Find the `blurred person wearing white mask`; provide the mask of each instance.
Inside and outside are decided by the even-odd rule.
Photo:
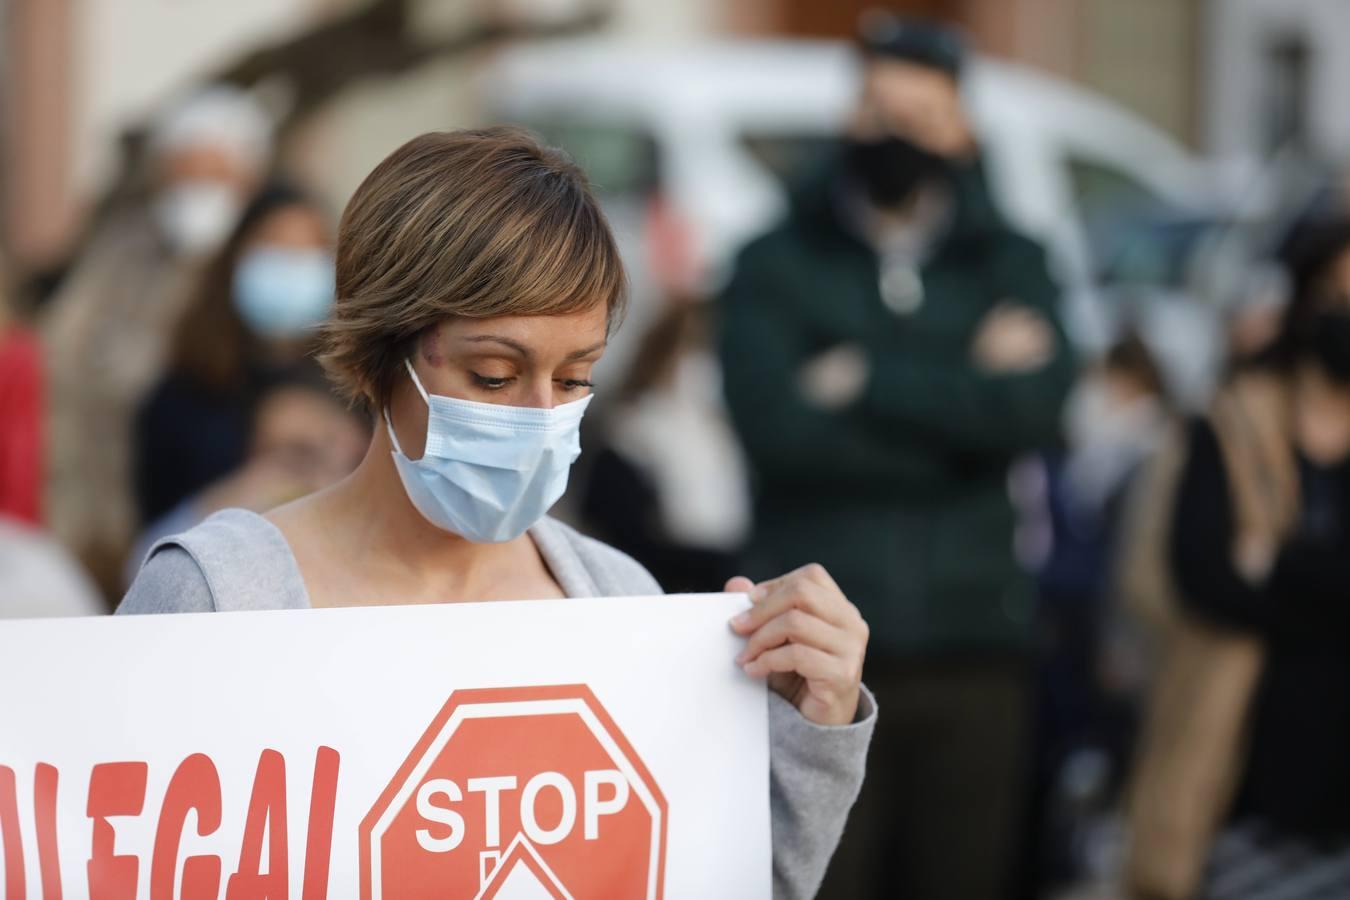
[[[138,412],[134,426],[135,490],[140,522],[150,523],[243,464],[260,398],[270,390],[277,377],[303,361],[312,352],[317,326],[326,318],[335,300],[333,234],[329,217],[311,197],[291,186],[272,184],[251,201],[217,255],[207,265],[174,334],[167,369]]]
[[[42,329],[51,381],[46,507],[52,529],[91,570],[104,591],[115,592],[120,584],[120,568],[136,523],[131,491],[131,422],[136,409],[161,376],[171,340],[201,267],[226,237],[272,161],[272,122],[247,93],[219,84],[196,91],[172,106],[151,125],[148,141],[148,194],[112,214],[90,235],[46,311]]]

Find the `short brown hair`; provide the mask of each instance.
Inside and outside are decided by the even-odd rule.
[[[582,171],[560,151],[544,147],[524,129],[498,127],[423,135],[407,142],[378,165],[357,189],[342,215],[337,250],[337,298],[334,314],[324,330],[321,362],[342,392],[376,407],[385,405],[418,336],[448,316],[564,315],[605,303],[611,329],[621,317],[626,298],[626,280],[614,238]]]

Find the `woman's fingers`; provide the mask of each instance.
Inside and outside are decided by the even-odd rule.
[[[828,590],[839,590],[837,585],[824,567],[817,563],[810,563],[780,577],[763,582],[757,587],[770,593],[794,582],[807,582],[815,584]]]
[[[737,658],[737,663],[743,665],[768,650],[787,643],[796,643],[814,647],[830,653],[839,654],[846,652],[849,646],[849,638],[846,632],[818,617],[799,609],[791,609],[770,620],[750,635],[745,648]]]
[[[728,580],[724,588],[724,593],[742,593],[749,594],[754,590],[755,586],[754,582],[749,578],[742,576],[737,576]]]
[[[775,673],[793,673],[809,681],[845,683],[847,679],[842,659],[818,648],[796,643],[780,646],[766,651],[744,666],[746,673],[752,677],[761,677]]]
[[[824,568],[816,564],[811,564],[780,578],[765,582],[757,586],[750,593],[755,606],[732,619],[732,627],[739,634],[748,635],[770,620],[791,609],[800,609],[839,627],[849,627],[862,621],[858,611],[847,600]]]
[[[822,567],[814,563],[774,580],[755,586],[746,578],[733,578],[726,584],[727,591],[747,591],[755,605],[731,619],[732,630],[747,638],[747,645],[736,660],[751,677],[768,677],[771,688],[794,704],[806,719],[822,725],[846,725],[854,720],[861,690],[861,675],[869,633],[865,621]]]

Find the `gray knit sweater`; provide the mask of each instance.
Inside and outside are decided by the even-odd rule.
[[[770,789],[774,900],[804,900],[815,895],[859,789],[876,714],[873,697],[865,690],[855,725],[828,728],[812,724],[781,697],[770,696],[771,768]],[[239,509],[217,513],[195,528],[156,543],[117,613],[132,614],[309,608],[310,604],[296,561],[282,533],[265,518]],[[643,596],[663,593],[655,580],[633,559],[552,519],[545,519],[529,531],[551,572],[568,596]]]

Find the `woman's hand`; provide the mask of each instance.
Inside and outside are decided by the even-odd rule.
[[[747,645],[736,660],[751,677],[768,677],[769,686],[799,709],[805,718],[820,725],[845,725],[853,723],[859,703],[862,670],[869,629],[856,608],[851,604],[822,566],[813,563],[781,577],[756,585],[745,577],[732,578],[726,585],[726,592],[748,593],[755,605],[731,620],[734,632],[747,638]]]

